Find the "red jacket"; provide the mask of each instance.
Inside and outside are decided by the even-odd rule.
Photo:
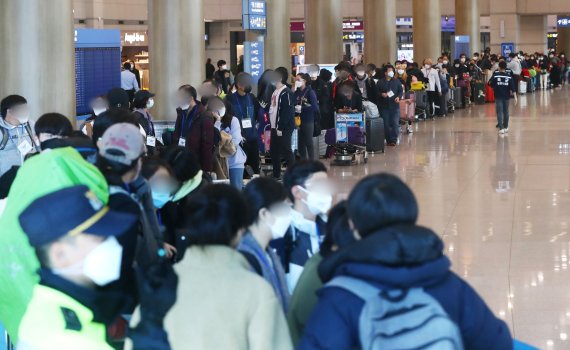
[[[177,116],[173,138],[174,143],[179,145],[179,141],[182,131],[182,126],[183,119],[186,129],[185,135],[186,142],[185,147],[193,152],[196,156],[204,172],[213,172],[214,142],[214,125],[213,120],[204,113],[204,108],[199,102],[188,114],[192,118],[187,120],[188,116],[179,107],[177,110]]]

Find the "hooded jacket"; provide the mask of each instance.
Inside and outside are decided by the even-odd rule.
[[[464,281],[450,270],[450,260],[443,255],[443,242],[434,232],[426,228],[412,225],[401,225],[388,227],[377,231],[323,261],[319,267],[319,274],[325,284],[334,277],[344,275],[363,280],[382,289],[402,289],[422,286],[426,292],[438,301],[451,318],[458,326],[461,333],[465,349],[484,349],[488,350],[513,348],[511,335],[505,323],[496,318],[478,294]],[[364,302],[352,293],[336,287],[323,288],[319,293],[319,301],[306,327],[299,349],[347,349],[359,347],[359,318]]]

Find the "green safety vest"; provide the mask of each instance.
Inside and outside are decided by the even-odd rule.
[[[41,285],[36,285],[33,290],[32,298],[21,322],[19,330],[19,342],[18,347],[25,349],[43,350],[62,349],[93,350],[114,350],[106,341],[106,328],[104,324],[93,322],[93,312],[88,308],[69,296],[55,289]]]

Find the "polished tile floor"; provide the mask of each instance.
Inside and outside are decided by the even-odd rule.
[[[485,299],[494,312],[508,323],[516,338],[543,349],[570,349],[570,102],[570,87],[553,91],[540,91],[519,97],[518,104],[511,103],[511,122],[509,136],[499,136],[495,128],[496,122],[494,104],[481,105],[458,111],[447,118],[416,123],[414,134],[401,136],[399,147],[387,149],[385,154],[373,155],[368,165],[348,167],[331,167],[332,172],[344,191],[348,192],[355,182],[365,175],[383,171],[397,174],[412,187],[420,204],[420,223],[433,229],[443,237],[455,272],[467,279]]]

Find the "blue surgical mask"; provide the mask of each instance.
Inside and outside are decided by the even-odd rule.
[[[152,191],[152,194],[153,204],[155,208],[160,209],[168,202],[171,201],[172,197],[169,193],[165,193]]]

